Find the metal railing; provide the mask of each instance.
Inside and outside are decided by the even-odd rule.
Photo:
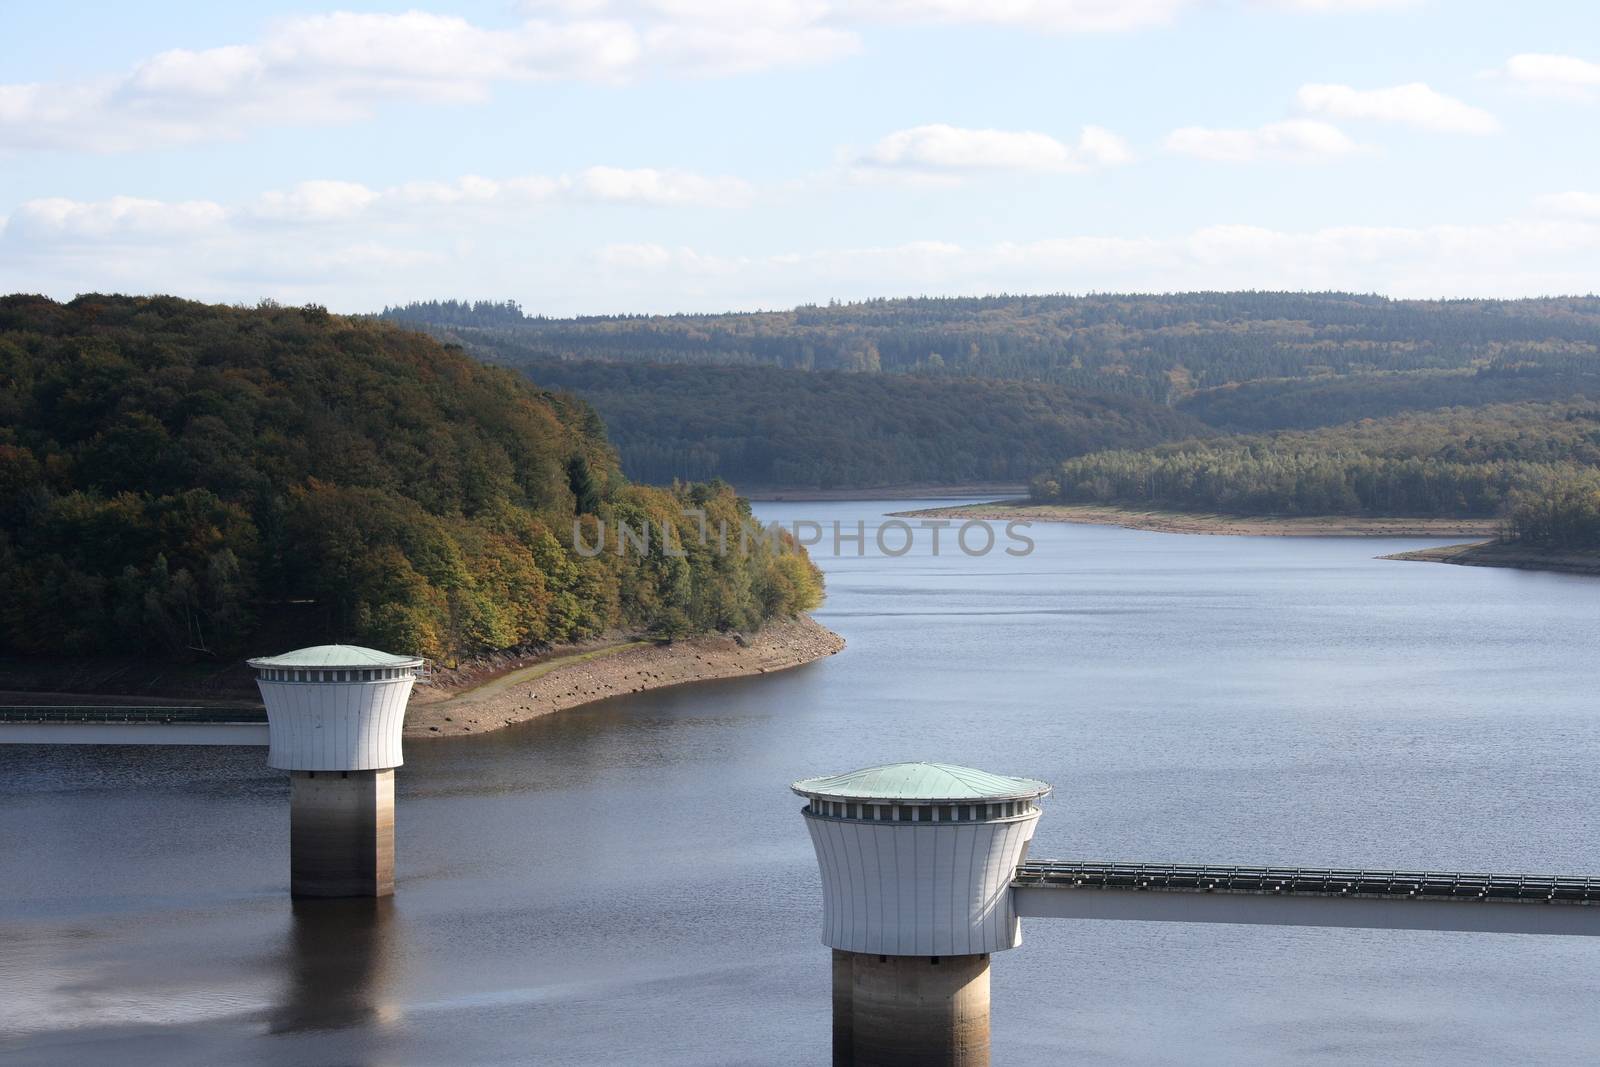
[[[0,706],[0,723],[68,723],[101,724],[143,723],[154,724],[210,724],[265,723],[267,719],[265,709],[167,706],[127,706],[93,705],[61,706]]]
[[[1018,866],[1013,885],[1017,887],[1257,894],[1460,901],[1511,901],[1533,903],[1600,904],[1600,877],[1419,871],[1378,871],[1359,869],[1224,866],[1084,861],[1033,861]]]

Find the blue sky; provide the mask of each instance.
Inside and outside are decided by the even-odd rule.
[[[511,298],[546,314],[744,309],[869,296],[1191,288],[1343,288],[1410,296],[1512,296],[1600,291],[1600,5],[1578,1],[1511,4],[1455,0],[562,0],[441,5],[151,3],[136,5],[8,5],[0,88],[0,288],[69,297],[83,291],[171,292],[206,300],[320,302],[348,312],[424,297]]]

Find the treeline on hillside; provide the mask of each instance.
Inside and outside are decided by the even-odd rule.
[[[1600,359],[1547,358],[1541,363],[1521,363],[1507,357],[1475,370],[1426,371],[1332,376],[1309,379],[1277,379],[1241,383],[1192,393],[1177,404],[1176,408],[1213,427],[1232,432],[1252,432],[1280,429],[1309,429],[1412,411],[1532,401],[1558,401],[1584,397],[1600,399]]]
[[[1032,483],[1035,500],[1075,503],[1121,503],[1194,511],[1257,515],[1351,514],[1466,517],[1502,515],[1513,498],[1544,498],[1562,481],[1600,464],[1600,406],[1575,403],[1506,405],[1399,416],[1310,431],[1193,441],[1138,451],[1109,451],[1068,459]]]
[[[750,554],[709,552],[682,510],[693,506],[736,526],[749,510],[724,484],[649,490],[625,482],[593,409],[384,323],[330,315],[320,307],[239,309],[161,298],[86,295],[67,304],[21,295],[0,298],[0,652],[35,655],[153,651],[180,658],[280,650],[285,643],[350,640],[438,658],[580,638],[620,625],[669,635],[707,628],[747,627],[812,606],[820,594],[820,575],[792,544],[756,540]],[[585,557],[570,545],[573,521],[673,526],[682,557],[654,537],[650,552]]]
[[[1044,381],[1100,392],[1119,392],[1170,404],[1196,390],[1264,379],[1296,379],[1389,372],[1578,364],[1592,373],[1600,357],[1600,297],[1517,300],[1404,301],[1342,293],[1202,292],[1161,295],[1023,296],[880,300],[759,313],[508,320],[501,304],[463,318],[461,304],[433,302],[386,309],[383,315],[446,333],[498,361],[516,364],[556,359],[643,363],[747,365]]]
[[[414,302],[403,307],[385,307],[379,317],[417,323],[450,326],[485,327],[489,328],[521,325],[527,319],[520,305],[514,300],[496,301],[492,300],[462,301],[453,300]]]
[[[600,411],[629,477],[650,481],[727,479],[741,485],[832,488],[884,486],[922,483],[1025,482],[1059,457],[1108,448],[1136,448],[1206,432],[1202,423],[1135,397],[1080,394],[1056,385],[798,371],[761,367],[662,366],[583,362],[537,362],[524,367],[536,382],[579,394]]]

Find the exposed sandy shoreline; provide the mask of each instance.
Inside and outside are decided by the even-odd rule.
[[[766,673],[793,668],[839,652],[845,640],[805,615],[772,621],[750,636],[704,635],[666,644],[644,641],[626,641],[597,645],[515,670],[455,694],[418,686],[406,714],[406,738],[436,738],[488,731],[611,696],[698,681]]]
[[[965,520],[1052,522],[1110,525],[1149,531],[1190,534],[1248,536],[1429,537],[1488,536],[1498,532],[1499,520],[1339,516],[1277,517],[1249,517],[1127,508],[1105,505],[1042,505],[1005,500],[984,504],[935,508],[896,513],[901,517]]]
[[[1600,577],[1600,553],[1547,551],[1491,541],[1438,547],[1398,553],[1381,557],[1390,560],[1433,562],[1470,566],[1495,567],[1554,572]]]

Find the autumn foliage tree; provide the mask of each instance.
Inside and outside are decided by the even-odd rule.
[[[749,512],[726,486],[640,487],[623,479],[595,412],[570,396],[542,391],[511,371],[486,367],[420,334],[315,308],[222,308],[162,297],[85,296],[63,305],[39,296],[0,297],[0,651],[32,655],[145,651],[176,657],[228,656],[259,648],[263,635],[285,633],[299,641],[348,640],[444,658],[579,639],[614,628],[674,635],[714,628],[750,627],[816,603],[821,579],[797,545],[724,555],[704,550],[682,512],[689,507],[733,520]],[[589,558],[574,549],[572,529],[579,515],[592,524],[626,518],[668,528],[688,552],[609,553]]]

